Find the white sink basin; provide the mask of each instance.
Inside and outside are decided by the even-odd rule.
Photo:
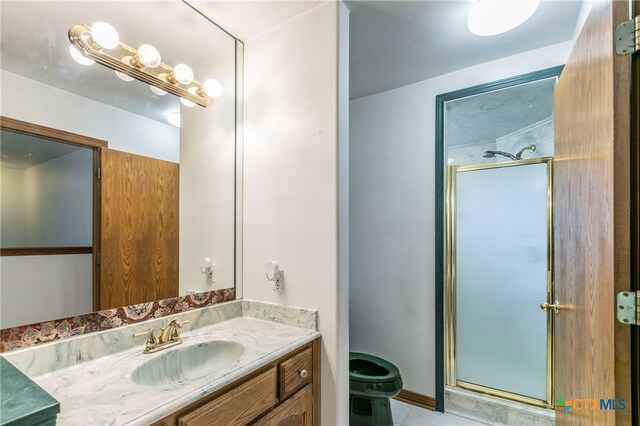
[[[147,361],[134,370],[131,377],[136,384],[148,386],[163,386],[174,385],[199,379],[210,375],[216,371],[229,365],[238,360],[245,350],[242,344],[231,341],[211,341],[170,349],[163,353],[158,353],[154,358]]]

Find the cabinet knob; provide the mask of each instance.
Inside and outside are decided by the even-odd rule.
[[[308,377],[308,371],[305,369],[304,369],[300,371],[299,374],[301,378],[305,378]]]

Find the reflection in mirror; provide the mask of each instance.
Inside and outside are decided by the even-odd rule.
[[[1,184],[0,216],[2,216],[0,236],[0,247],[4,250],[15,248],[66,248],[87,249],[91,252],[92,242],[93,153],[91,149],[12,132],[2,129],[0,133],[0,151],[2,155],[0,162]]]
[[[1,181],[2,198],[0,252],[0,328],[4,329],[150,301],[240,286],[240,231],[239,212],[241,163],[236,100],[241,84],[241,43],[183,2],[120,2],[115,8],[113,2],[37,2],[3,1],[1,5]],[[184,63],[191,69],[197,82],[213,81],[198,94],[211,95],[204,107],[114,70],[95,62],[70,47],[69,29],[78,25],[91,25],[105,21],[118,32],[119,41],[145,55],[142,45],[151,45],[160,53],[161,63],[176,75],[162,76],[164,83],[178,85],[192,92]],[[93,40],[106,46],[111,41],[97,36]]]

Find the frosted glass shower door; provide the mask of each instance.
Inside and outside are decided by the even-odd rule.
[[[455,320],[455,371],[458,384],[465,383],[493,389],[548,402],[549,361],[547,313],[540,309],[540,303],[547,301],[548,281],[550,275],[548,193],[548,161],[508,166],[460,167],[455,174],[454,216],[455,222],[454,252]]]

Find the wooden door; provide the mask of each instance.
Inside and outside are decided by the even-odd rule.
[[[102,199],[100,263],[100,310],[178,296],[179,192],[179,164],[108,149],[103,150],[101,195]]]
[[[555,344],[555,398],[574,403],[567,412],[556,411],[557,425],[625,425],[631,423],[630,336],[629,326],[618,324],[615,318],[615,293],[630,288],[630,188],[629,57],[617,56],[614,51],[614,29],[618,23],[628,19],[628,1],[596,1],[558,82],[555,95],[555,159],[554,180],[555,280],[556,300],[570,308],[561,310],[555,318],[556,337]],[[598,400],[603,399],[625,399],[625,410],[604,410],[583,399]]]

